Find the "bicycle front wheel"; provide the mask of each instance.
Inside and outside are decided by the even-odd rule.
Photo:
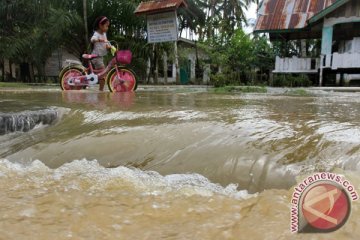
[[[136,90],[137,82],[136,77],[133,71],[129,69],[122,67],[118,67],[118,73],[115,68],[108,74],[107,81],[109,89],[112,92],[132,92]]]

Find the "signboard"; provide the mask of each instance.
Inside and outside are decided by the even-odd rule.
[[[176,41],[178,40],[178,31],[177,16],[175,11],[171,12],[169,12],[151,15],[148,15],[147,18],[148,41],[150,43],[156,43]]]

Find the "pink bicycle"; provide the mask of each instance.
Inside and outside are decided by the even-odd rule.
[[[111,92],[131,92],[136,90],[137,86],[136,74],[130,69],[125,66],[130,64],[132,60],[132,53],[128,50],[124,50],[118,51],[115,47],[112,50],[114,57],[105,69],[99,71],[94,69],[91,63],[91,60],[97,58],[97,55],[89,54],[85,54],[81,57],[88,62],[88,67],[86,67],[79,62],[68,60],[66,61],[67,65],[62,70],[59,75],[60,79],[60,86],[63,91],[76,90],[80,90],[92,85],[98,84],[99,80],[105,77],[106,82]]]

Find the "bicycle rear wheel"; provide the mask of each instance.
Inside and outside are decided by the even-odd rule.
[[[78,90],[80,90],[84,87],[80,86],[72,86],[68,84],[68,82],[71,78],[78,77],[82,76],[83,74],[82,70],[79,69],[74,67],[69,67],[71,68],[64,69],[60,74],[60,86],[63,91]]]

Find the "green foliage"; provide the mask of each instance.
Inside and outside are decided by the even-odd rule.
[[[238,29],[230,40],[229,46],[226,46],[226,51],[228,66],[234,71],[241,71],[248,70],[250,69],[253,62],[254,62],[254,58],[253,51],[255,47],[254,43],[251,39],[249,35],[245,34],[245,33],[242,29]]]
[[[276,74],[278,75],[274,75],[273,83],[272,86],[277,87],[308,87],[312,85],[312,83],[308,76],[304,74],[297,75],[285,74]]]
[[[276,55],[272,46],[270,45],[269,40],[266,35],[255,35],[253,40],[252,43],[252,54],[253,56],[251,66],[260,70],[260,72],[269,72],[273,70],[275,66],[275,57]]]
[[[263,78],[263,74],[269,74],[274,69],[275,61],[275,54],[266,36],[264,35],[256,35],[252,38],[241,29],[237,29],[230,41],[225,43],[216,38],[210,43],[201,45],[204,50],[209,54],[212,66],[221,66],[222,73],[211,77],[211,81],[215,86],[236,85],[241,85],[266,84],[267,78]]]
[[[214,87],[218,88],[219,87],[223,87],[230,84],[230,80],[229,79],[225,74],[219,73],[217,74],[215,74],[211,76],[211,78],[210,83],[215,86]]]
[[[301,47],[301,42],[302,40],[291,40],[287,41],[283,40],[284,41],[274,41],[273,46],[274,51],[277,56],[284,57],[291,57],[296,56],[300,57],[302,56]],[[304,40],[302,41],[305,41],[305,46],[304,51],[306,54],[306,56],[313,57],[317,57],[320,55],[321,47],[321,40],[317,39],[312,39],[308,40]]]

